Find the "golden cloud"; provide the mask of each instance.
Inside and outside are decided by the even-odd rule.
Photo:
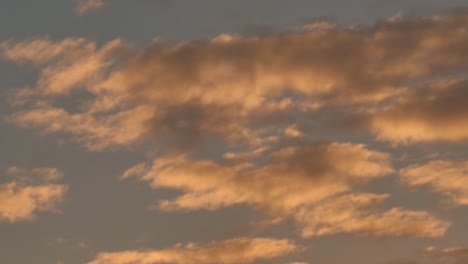
[[[10,120],[22,126],[39,128],[46,132],[68,132],[90,149],[99,150],[116,146],[130,146],[149,138],[171,143],[173,147],[191,148],[201,140],[214,134],[230,142],[262,145],[268,137],[280,136],[287,129],[286,136],[306,134],[307,131],[293,131],[295,120],[322,108],[351,106],[370,114],[366,127],[375,133],[379,139],[395,142],[416,141],[450,141],[467,139],[467,130],[457,117],[442,119],[447,110],[443,107],[452,99],[457,99],[447,114],[464,118],[465,109],[462,98],[466,98],[464,84],[444,89],[420,88],[422,82],[449,79],[467,67],[468,19],[466,12],[422,18],[395,18],[367,27],[349,27],[321,26],[319,30],[309,29],[252,37],[225,35],[212,39],[181,43],[171,46],[158,41],[141,50],[133,49],[118,39],[97,48],[95,43],[81,39],[66,39],[56,43],[42,39],[15,43],[8,41],[1,44],[3,58],[17,62],[32,61],[40,68],[40,75],[35,87],[18,92],[16,101],[29,102],[28,106],[11,116]],[[84,93],[78,107],[65,107],[55,102],[74,91]]]
[[[368,128],[374,132],[379,139],[399,144],[440,141],[451,142],[462,142],[468,140],[468,126],[465,121],[468,116],[468,107],[466,103],[468,96],[467,88],[468,82],[465,80],[451,79],[449,80],[435,81],[426,83],[412,89],[395,98],[380,108],[370,110],[366,120]]]
[[[258,260],[265,259],[271,259],[286,255],[298,250],[298,246],[287,240],[280,240],[264,238],[239,238],[218,242],[213,242],[204,246],[200,246],[195,244],[181,245],[177,245],[171,248],[159,250],[141,250],[104,253],[99,253],[94,260],[87,264],[155,264],[160,263],[183,264],[210,264],[223,263],[227,264],[246,263],[252,263]]]
[[[457,161],[443,160],[434,160],[427,163],[407,167],[400,170],[400,176],[403,182],[409,186],[414,187],[427,185],[435,192],[445,195],[451,202],[457,205],[468,205],[468,161],[462,160]]]
[[[63,173],[54,168],[39,168],[30,170],[14,167],[7,169],[7,174],[13,175],[13,180],[0,184],[0,222],[4,222],[15,223],[21,221],[31,220],[35,218],[38,212],[43,212],[56,211],[58,205],[62,203],[64,196],[68,189],[67,185],[51,183],[61,178]]]
[[[468,248],[466,247],[456,247],[440,249],[435,247],[428,247],[426,250],[426,255],[436,262],[436,263],[453,264],[462,264],[467,262],[468,260]]]
[[[173,158],[158,158],[150,164],[139,164],[124,173],[123,178],[134,177],[147,182],[154,188],[166,188],[179,190],[184,193],[173,200],[164,200],[159,203],[159,208],[163,210],[213,210],[237,204],[245,204],[264,209],[276,217],[284,218],[293,217],[301,227],[301,232],[304,237],[325,235],[339,233],[357,233],[365,235],[388,236],[396,236],[411,235],[423,237],[437,237],[443,235],[450,224],[421,211],[411,211],[395,208],[383,213],[375,213],[369,209],[384,200],[389,195],[359,194],[350,194],[353,187],[394,172],[387,154],[367,149],[364,145],[355,145],[347,143],[325,143],[281,148],[270,153],[265,164],[259,165],[241,159],[216,161],[205,160],[193,161],[184,156]]]
[[[108,4],[102,0],[82,0],[78,2],[75,7],[75,13],[79,15],[85,15],[83,14],[93,13],[103,8]]]
[[[312,208],[301,209],[294,218],[302,225],[302,235],[305,237],[318,236],[341,233],[356,233],[361,235],[382,237],[383,236],[397,237],[402,236],[427,237],[439,237],[443,236],[450,225],[449,222],[440,220],[424,211],[407,210],[400,208],[393,208],[384,212],[379,212],[369,209],[384,201],[390,195],[386,194],[381,195],[371,194],[351,194],[327,200],[320,204]]]

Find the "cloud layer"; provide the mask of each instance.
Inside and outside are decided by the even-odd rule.
[[[227,142],[251,145],[260,144],[291,126],[302,122],[318,110],[332,108],[354,112],[358,118],[346,125],[358,126],[375,134],[377,139],[397,143],[412,143],[436,141],[464,141],[468,136],[468,131],[462,121],[466,118],[465,90],[466,82],[462,71],[467,68],[468,16],[464,13],[422,18],[396,17],[369,27],[310,27],[281,34],[250,37],[223,35],[213,39],[181,43],[171,46],[158,41],[143,49],[135,49],[119,40],[110,41],[99,48],[95,43],[82,39],[68,39],[58,42],[42,39],[15,43],[10,41],[1,43],[3,58],[21,63],[30,61],[40,68],[40,76],[35,86],[18,92],[15,103],[28,103],[26,107],[11,116],[11,121],[26,127],[36,127],[48,132],[67,132],[91,150],[100,150],[117,146],[132,146],[146,139],[156,139],[160,142],[171,142],[171,148],[190,149],[206,138],[216,134]],[[63,107],[56,100],[69,98],[72,92],[84,94],[86,99],[74,107]]]
[[[146,182],[154,189],[170,189],[180,192],[174,197],[160,199],[153,207],[163,211],[217,210],[236,205],[244,205],[264,213],[270,224],[292,220],[303,238],[340,234],[355,234],[363,236],[436,238],[444,235],[451,223],[427,211],[387,205],[386,201],[392,194],[364,190],[368,183],[399,173],[403,182],[412,187],[426,185],[459,205],[468,205],[467,162],[439,160],[395,170],[390,153],[378,149],[429,143],[465,143],[468,138],[467,112],[468,14],[461,12],[446,15],[415,18],[398,16],[369,26],[342,27],[321,22],[283,33],[246,36],[223,34],[215,38],[171,44],[158,40],[141,49],[118,39],[100,45],[85,38],[69,38],[59,41],[43,38],[16,42],[11,39],[0,44],[2,58],[17,63],[20,67],[31,66],[38,70],[37,81],[17,91],[10,102],[15,110],[6,120],[22,127],[34,128],[46,133],[66,133],[77,143],[92,151],[134,147],[144,142],[155,149],[155,158],[128,169],[122,177]],[[158,250],[135,250],[99,253],[89,264],[120,263],[248,263],[282,256],[297,251],[297,246],[288,240],[238,238],[204,245],[189,244]],[[34,218],[40,212],[56,210],[68,187],[54,182],[63,176],[57,169],[25,170],[12,167],[8,172],[17,178],[0,186],[0,220],[11,223]],[[76,12],[82,14],[102,8],[104,1],[82,1]],[[459,249],[434,251],[430,254],[444,256],[465,251]],[[24,180],[28,175],[39,175],[37,181]],[[210,146],[213,153],[203,153],[203,144]],[[358,137],[348,138],[350,129],[358,132]],[[357,144],[358,139],[370,144]]]

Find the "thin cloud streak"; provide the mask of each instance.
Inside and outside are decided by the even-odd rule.
[[[102,9],[106,6],[109,5],[103,0],[80,0],[76,5],[74,10],[77,15],[83,15],[91,13],[94,13]]]
[[[160,263],[183,264],[210,264],[223,263],[227,264],[246,263],[253,263],[258,260],[265,259],[272,259],[286,255],[299,250],[299,247],[290,241],[264,238],[239,238],[219,242],[215,242],[202,246],[194,244],[181,245],[177,245],[171,248],[159,250],[149,250],[113,252],[107,252],[99,253],[94,260],[87,264],[156,264]]]

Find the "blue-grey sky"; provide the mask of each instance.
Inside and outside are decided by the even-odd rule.
[[[4,0],[0,5],[0,263],[91,264],[207,263],[340,264],[460,264],[468,261],[468,191],[467,112],[468,20],[466,0],[331,0],[325,1],[229,0],[110,0],[22,1]]]

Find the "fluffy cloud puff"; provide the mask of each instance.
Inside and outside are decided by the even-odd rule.
[[[40,168],[29,170],[15,167],[11,167],[6,171],[14,179],[0,184],[0,222],[17,223],[15,222],[30,220],[34,219],[39,212],[57,211],[57,206],[61,204],[67,191],[68,186],[62,184],[52,183],[62,177],[63,173],[54,168]]]

